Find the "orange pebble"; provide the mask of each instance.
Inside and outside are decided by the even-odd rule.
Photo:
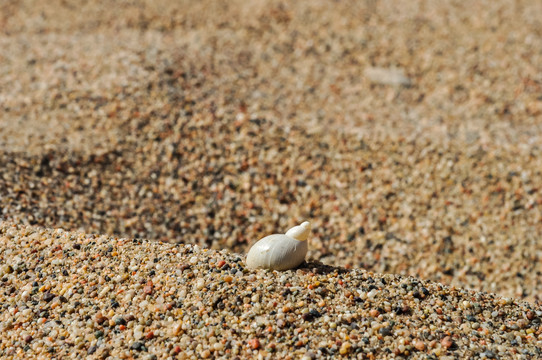
[[[260,348],[260,343],[258,339],[256,338],[255,338],[248,341],[249,345],[252,349],[256,350]]]

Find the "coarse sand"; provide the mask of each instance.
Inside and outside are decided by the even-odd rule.
[[[3,307],[0,317],[2,336],[0,355],[6,358],[52,357],[57,358],[84,358],[89,355],[99,358],[252,358],[335,358],[340,356],[366,359],[403,357],[422,358],[539,358],[542,354],[540,339],[542,307],[492,294],[460,289],[410,277],[376,274],[360,269],[343,269],[309,261],[295,270],[276,272],[248,270],[242,257],[225,250],[217,251],[186,245],[94,235],[14,225],[3,223],[0,229],[2,291],[0,301]]]
[[[539,358],[542,233],[542,21],[542,3],[533,1],[262,1],[132,1],[0,1],[0,204],[1,208],[0,357],[197,358],[301,358],[486,357]],[[306,265],[288,272],[246,271],[243,257],[251,244],[264,236],[283,231],[308,219],[313,224]]]

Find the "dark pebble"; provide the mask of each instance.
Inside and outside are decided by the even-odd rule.
[[[144,349],[145,348],[143,343],[139,342],[134,342],[131,346],[130,348],[133,350],[140,351]]]
[[[43,301],[50,302],[55,296],[56,295],[49,293],[51,292],[45,292],[42,298]]]
[[[321,313],[318,311],[314,309],[311,309],[309,312],[309,314],[315,318],[321,317]]]
[[[428,289],[424,287],[422,287],[422,292],[424,296],[428,296],[430,293]]]
[[[384,336],[388,336],[391,335],[391,328],[389,327],[382,327],[381,329],[380,327],[379,333]]]
[[[496,358],[495,352],[494,354],[492,351],[488,350],[483,353],[484,354],[486,355],[484,356],[490,359],[492,359]]]

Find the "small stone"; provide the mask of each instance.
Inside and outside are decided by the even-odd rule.
[[[98,325],[102,325],[107,319],[101,312],[98,312],[95,316],[95,321]]]
[[[248,341],[249,346],[253,349],[255,350],[259,349],[261,345],[259,340],[257,338],[253,338]]]
[[[521,329],[523,329],[528,326],[528,321],[525,319],[519,319],[517,322],[517,326]]]
[[[171,329],[171,334],[174,336],[178,336],[182,331],[182,322],[179,321],[179,322],[174,323]]]
[[[303,314],[302,317],[304,321],[311,321],[316,318],[318,318],[322,315],[317,311],[318,310],[312,309],[308,312]]]
[[[151,295],[153,292],[154,286],[152,281],[148,281],[146,285],[144,287],[143,292],[148,295]]]
[[[441,340],[441,344],[445,349],[449,349],[453,344],[453,342],[450,336],[446,336]]]
[[[198,279],[197,283],[196,281],[196,289],[199,290],[203,289],[205,286],[205,280],[201,279]]]
[[[384,336],[388,336],[392,334],[391,328],[389,327],[382,327],[381,329],[380,327],[379,333]]]
[[[349,342],[347,341],[343,343],[342,344],[340,348],[339,353],[342,355],[346,355],[350,353],[352,348],[352,344]]]
[[[411,84],[411,80],[407,77],[405,75],[403,70],[398,68],[387,68],[373,67],[369,67],[365,69],[364,74],[371,82],[378,84],[397,86],[403,85],[404,86],[408,86]]]
[[[144,349],[144,344],[140,342],[134,342],[130,347],[130,349],[138,351],[140,351]]]
[[[484,351],[481,355],[485,356],[485,357],[490,359],[494,359],[496,358],[496,354],[493,352],[489,350]]]
[[[424,351],[425,349],[425,345],[423,341],[416,341],[414,345],[417,350],[420,351]]]
[[[42,297],[42,300],[46,302],[49,302],[54,299],[55,295],[54,295],[49,292],[45,292]]]
[[[3,265],[2,268],[2,275],[5,274],[9,274],[13,272],[13,267],[10,265]]]

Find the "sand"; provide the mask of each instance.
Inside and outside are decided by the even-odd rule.
[[[114,358],[143,355],[125,340],[118,326],[158,329],[168,327],[121,302],[112,315],[90,303],[93,285],[64,275],[64,283],[83,289],[74,321],[89,322],[100,310],[109,322],[118,313],[133,313],[133,324],[98,324],[99,337],[89,332],[64,337],[60,346],[39,332],[49,320],[15,320],[19,308],[39,315],[44,306],[41,287],[53,279],[54,247],[70,248],[71,236],[88,239],[98,236],[104,248],[137,239],[130,250],[116,250],[127,259],[154,246],[160,260],[175,248],[180,254],[195,245],[238,265],[239,278],[257,287],[284,277],[301,292],[280,299],[293,305],[310,295],[311,266],[287,274],[249,271],[242,266],[247,248],[258,239],[310,219],[313,225],[307,261],[329,274],[345,275],[351,296],[343,295],[358,327],[321,334],[311,321],[303,332],[309,340],[302,346],[278,341],[289,326],[261,336],[250,330],[213,337],[225,348],[207,342],[198,349],[187,348],[199,335],[188,329],[167,347],[165,334],[150,339],[156,357],[180,356],[230,357],[234,350],[230,338],[240,341],[238,356],[249,357],[246,346],[270,358],[268,345],[273,342],[280,357],[296,353],[317,357],[344,355],[391,357],[399,354],[455,356],[518,357],[537,357],[539,307],[542,216],[540,141],[542,105],[540,4],[523,1],[472,2],[467,4],[395,1],[331,2],[175,2],[166,0],[82,4],[65,1],[9,1],[0,5],[0,191],[3,218],[2,265],[7,272],[2,301],[14,324],[0,344],[2,355],[34,357],[86,354]],[[16,270],[29,249],[16,246],[20,242],[35,243],[25,233],[37,234],[49,246],[42,256],[42,275]],[[281,294],[275,287],[267,295],[263,289],[233,316],[263,316],[262,324],[276,324],[275,315],[267,315],[265,304]],[[199,296],[201,301],[167,317],[185,323],[184,316],[198,316],[203,307],[216,320],[224,309],[209,311],[205,302],[228,288],[220,284]],[[401,292],[402,283],[425,282],[435,313],[419,316],[424,300]],[[414,301],[409,317],[391,322],[388,315],[398,303]],[[281,318],[294,328],[303,327],[303,309],[322,311],[316,303]],[[480,318],[476,349],[463,326],[467,315]],[[368,279],[387,279],[375,296],[377,307],[360,295],[370,292]],[[163,274],[185,282],[187,293],[195,280],[172,270],[188,260],[181,258]],[[433,338],[393,333],[403,328],[410,330],[426,325]],[[181,301],[181,295],[160,289],[145,296]],[[193,268],[206,273],[204,250],[196,252]],[[480,302],[481,313],[461,308],[463,301]],[[332,297],[327,323],[342,311]],[[76,300],[59,301],[59,314]],[[141,281],[143,277],[127,282],[125,292]],[[367,313],[375,307],[384,310],[386,300],[392,310]],[[62,240],[53,235],[60,229],[68,231]],[[489,326],[493,306],[498,314]],[[431,324],[432,315],[444,318]],[[30,296],[21,299],[27,286]]]

